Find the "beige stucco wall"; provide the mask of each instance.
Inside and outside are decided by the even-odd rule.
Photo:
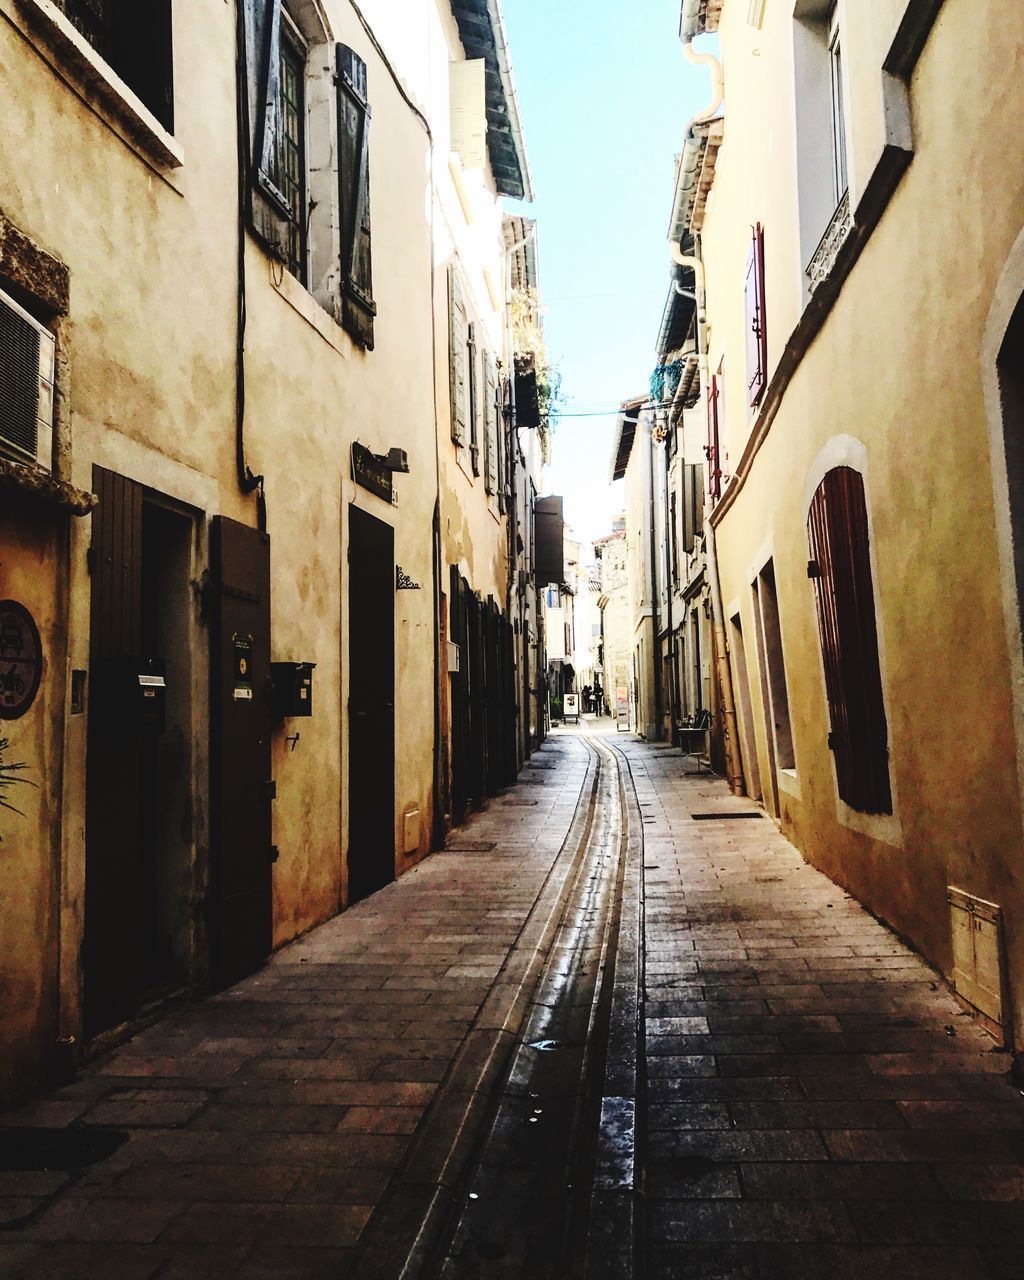
[[[461,253],[490,347],[503,357],[501,213],[489,171],[478,178],[478,223],[468,230],[448,175],[448,60],[462,56],[450,10],[444,3],[400,15],[389,5],[364,4],[409,95],[429,118],[435,146],[403,98],[347,0],[323,0],[328,38],[351,45],[367,62],[372,117],[370,151],[376,349],[363,353],[316,301],[250,238],[247,243],[246,452],[251,471],[265,475],[272,558],[272,659],[315,661],[313,717],[281,725],[274,737],[274,943],[280,944],[334,913],[346,900],[347,686],[360,675],[348,670],[347,518],[350,503],[395,526],[395,561],[422,589],[396,592],[395,870],[400,873],[429,851],[432,828],[434,666],[432,521],[440,477],[446,562],[462,564],[474,588],[505,603],[505,519],[454,457],[447,420],[447,261]],[[123,136],[123,128],[89,93],[66,84],[59,59],[32,30],[15,0],[0,0],[0,78],[14,85],[0,132],[0,206],[12,222],[69,265],[72,281],[68,353],[74,483],[88,490],[94,462],[145,483],[195,517],[192,709],[190,763],[196,787],[192,855],[206,866],[207,642],[198,591],[207,568],[208,522],[218,513],[255,526],[256,501],[240,492],[235,478],[236,200],[234,6],[215,0],[174,6],[175,138],[185,157],[180,167],[168,168]],[[80,1031],[81,974],[76,960],[63,966],[60,1016],[53,988],[58,926],[65,956],[77,957],[84,916],[85,715],[62,724],[63,679],[19,727],[19,740],[51,781],[51,791],[33,800],[34,833],[0,855],[18,859],[21,904],[4,904],[0,967],[16,999],[0,1025],[17,1075],[43,1059],[55,1029]],[[59,583],[38,573],[38,563],[58,564],[51,523],[36,517],[0,543],[4,591],[35,599],[51,642]],[[90,520],[72,522],[68,667],[88,668]],[[380,454],[395,446],[408,451],[410,474],[396,476],[397,505],[387,505],[350,480],[349,446],[355,440]],[[403,816],[415,810],[419,837],[405,850]],[[57,875],[65,884],[59,926],[53,894]],[[496,303],[486,285],[485,265],[499,285]],[[302,734],[295,750],[284,739],[298,728]],[[59,838],[52,810],[64,805]],[[195,885],[197,914],[205,870]],[[432,211],[431,178],[440,192]]]
[[[1024,15],[1011,0],[996,0],[981,24],[971,0],[947,0],[910,85],[916,149],[912,163],[789,387],[747,478],[720,522],[718,544],[723,598],[741,603],[762,776],[768,773],[764,720],[756,672],[750,581],[770,556],[775,562],[796,756],[795,776],[781,783],[782,823],[806,854],[909,937],[944,971],[952,967],[947,884],[1003,905],[1017,1037],[1024,1033],[1024,866],[1012,701],[996,528],[1006,520],[993,501],[981,345],[996,286],[1022,225],[1024,178],[1004,160],[1020,148],[1016,129],[1024,107],[1018,50],[1024,38]],[[794,119],[789,48],[792,21],[784,6],[769,6],[762,34],[745,28],[745,5],[727,4],[722,31],[728,94],[726,133],[703,239],[708,268],[711,367],[726,357],[730,446],[734,463],[750,426],[744,406],[743,275],[752,222],[765,224],[770,375],[798,319],[803,295],[795,215]],[[889,821],[841,813],[827,741],[828,723],[805,523],[810,496],[829,465],[859,457],[865,472],[896,815]],[[855,205],[881,152],[880,63],[903,5],[887,2],[884,14],[844,6],[849,62],[847,117],[852,149],[851,186]]]

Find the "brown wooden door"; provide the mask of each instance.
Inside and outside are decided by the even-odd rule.
[[[272,947],[272,828],[271,733],[273,724],[269,694],[270,626],[270,540],[266,534],[224,517],[215,517],[211,528],[211,739],[210,743],[211,831],[209,909],[210,976],[215,983],[229,983],[259,967]]]
[[[139,656],[141,620],[142,487],[129,479],[99,467],[93,467],[93,487],[100,501],[92,517],[89,718],[87,739],[85,920],[83,954],[85,1030],[89,1037],[124,1020],[134,1010],[138,997],[139,918],[135,908],[139,898],[142,810],[139,802],[143,769],[143,731],[119,699],[126,663]]]
[[[395,709],[395,593],[394,531],[392,527],[356,507],[349,506],[349,786],[348,790],[349,834],[348,865],[350,903],[363,898],[393,881],[395,873]]]

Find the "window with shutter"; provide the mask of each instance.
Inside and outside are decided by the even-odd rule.
[[[370,351],[374,345],[374,319],[377,310],[372,294],[370,198],[369,185],[369,132],[370,112],[366,63],[351,49],[340,43],[337,48],[338,160],[341,261],[342,325],[357,344]]]
[[[450,369],[451,433],[453,441],[460,446],[465,442],[468,400],[467,341],[467,321],[463,292],[455,267],[450,267],[449,272],[449,347]]]
[[[498,490],[499,474],[499,452],[497,427],[496,376],[494,359],[490,352],[485,352],[483,363],[484,374],[483,380],[484,439],[485,461],[485,486],[488,494],[493,494]]]
[[[285,260],[291,214],[287,200],[280,188],[277,176],[281,114],[281,45],[280,40],[281,0],[242,0],[245,29],[248,122],[249,190],[249,220],[254,234],[276,255]]]
[[[767,342],[765,308],[764,263],[764,235],[762,226],[758,223],[754,229],[752,242],[747,264],[745,292],[748,398],[750,406],[757,406],[762,396],[767,382]]]
[[[881,677],[870,558],[868,522],[863,477],[851,468],[838,467],[828,473],[812,499],[807,523],[811,556],[808,571],[814,583],[831,730],[828,741],[833,754],[840,797],[852,808],[863,813],[884,814],[893,812],[888,762],[888,738]]]

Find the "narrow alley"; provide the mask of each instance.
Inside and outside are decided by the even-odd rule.
[[[86,1068],[72,1083],[2,1118],[0,1275],[24,1280],[263,1278],[534,1277],[1016,1277],[1024,1238],[1024,1100],[1010,1080],[1010,1059],[954,1001],[936,973],[795,851],[769,820],[677,751],[616,733],[607,719],[554,733],[521,776],[413,873],[280,951],[261,972],[206,1000],[179,1008]]]

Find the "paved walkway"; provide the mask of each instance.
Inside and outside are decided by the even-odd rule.
[[[648,1277],[736,1280],[845,1277],[958,1280],[1024,1276],[1024,1100],[1008,1080],[1010,1060],[953,1000],[934,972],[845,893],[805,863],[769,819],[695,820],[693,814],[750,812],[756,805],[733,797],[717,778],[685,776],[679,754],[630,741],[625,747],[643,816],[645,834]]]
[[[550,741],[523,772],[520,784],[455,833],[450,846],[378,894],[281,951],[262,972],[219,995],[173,1013],[84,1071],[72,1085],[2,1120],[20,1126],[116,1127],[129,1135],[114,1155],[82,1172],[0,1172],[0,1276],[28,1280],[242,1280],[338,1280],[342,1275],[395,1276],[416,1219],[427,1212],[473,1107],[518,1020],[568,862],[560,855],[591,763],[591,753],[572,735]]]
[[[564,730],[531,762],[518,787],[488,805],[439,853],[391,887],[285,949],[259,974],[211,999],[179,1010],[81,1073],[74,1084],[2,1120],[5,1125],[63,1127],[78,1135],[126,1134],[115,1153],[79,1171],[0,1172],[0,1276],[7,1280],[399,1280],[420,1228],[466,1198],[458,1172],[467,1168],[548,955],[558,960],[557,931],[591,828],[595,752]],[[715,777],[686,775],[679,754],[612,733],[608,739],[625,770],[630,833],[639,813],[644,839],[646,1088],[637,1111],[639,1257],[631,1274],[657,1280],[848,1280],[1019,1280],[1024,1272],[1024,1101],[1008,1081],[1009,1060],[954,1002],[935,973],[831,882],[809,867],[766,818],[693,817],[752,812]],[[614,1004],[606,1086],[620,1093],[632,1033]],[[510,1261],[477,1250],[479,1276],[514,1276]],[[617,983],[637,932],[623,915]]]

